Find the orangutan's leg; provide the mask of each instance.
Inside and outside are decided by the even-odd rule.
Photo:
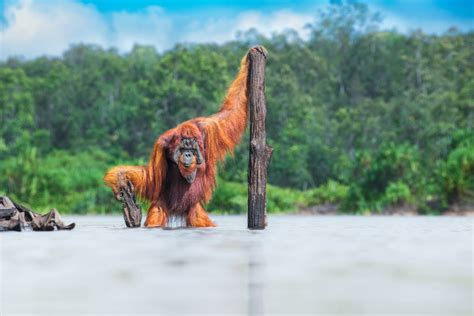
[[[151,228],[156,227],[165,227],[167,222],[167,216],[165,211],[163,207],[158,205],[153,205],[153,203],[150,207],[145,223],[145,227]]]
[[[201,204],[199,203],[198,203],[192,207],[189,212],[187,218],[187,225],[191,227],[214,227],[216,226],[211,220]]]

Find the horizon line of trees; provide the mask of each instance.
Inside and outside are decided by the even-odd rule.
[[[161,133],[185,120],[217,111],[227,88],[236,72],[240,59],[251,46],[262,43],[269,51],[266,75],[267,114],[267,136],[274,153],[269,169],[269,184],[289,189],[271,188],[269,209],[278,211],[315,204],[336,203],[342,211],[357,212],[379,211],[398,205],[413,205],[421,212],[440,212],[452,205],[473,204],[474,197],[474,31],[462,32],[450,28],[444,35],[428,35],[419,30],[408,34],[379,30],[380,16],[363,4],[352,1],[333,3],[320,12],[316,23],[309,26],[311,34],[308,40],[302,40],[294,30],[266,37],[253,30],[241,35],[238,40],[222,44],[197,44],[179,45],[161,54],[152,47],[137,45],[128,54],[119,54],[117,50],[82,44],[73,46],[60,57],[41,57],[30,60],[12,57],[0,63],[0,190],[34,206],[45,207],[59,205],[67,212],[109,212],[113,207],[111,194],[102,184],[102,173],[116,163],[145,163],[155,140]],[[246,211],[246,193],[242,186],[247,180],[248,132],[232,158],[228,158],[220,173],[220,186],[209,208],[229,212]]]

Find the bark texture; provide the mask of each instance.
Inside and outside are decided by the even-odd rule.
[[[248,229],[263,229],[267,226],[266,211],[266,194],[267,168],[271,158],[272,152],[272,148],[266,144],[266,131],[265,127],[266,115],[265,84],[265,64],[267,56],[267,50],[262,46],[257,46],[250,50],[249,56],[250,60],[248,85],[249,91],[250,133],[250,149],[248,179],[249,184],[248,191]]]
[[[120,198],[122,203],[123,213],[124,219],[127,227],[132,228],[136,227],[140,227],[142,218],[142,214],[140,206],[137,204],[136,199],[135,191],[132,183],[126,180],[123,174],[120,174],[118,178],[119,182],[120,192]]]
[[[55,208],[46,214],[42,215],[14,202],[9,198],[5,196],[0,196],[0,231],[21,231],[28,230],[41,231],[64,230],[70,230],[76,227],[74,223],[67,225],[63,222],[59,213]]]

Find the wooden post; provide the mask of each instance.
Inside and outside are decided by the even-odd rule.
[[[256,46],[251,49],[249,55],[250,62],[248,83],[249,93],[250,129],[250,149],[248,179],[249,184],[248,191],[248,229],[264,229],[267,223],[266,216],[266,189],[267,167],[271,158],[272,150],[266,143],[266,132],[265,128],[266,112],[265,96],[264,92],[265,86],[265,82],[264,78],[267,53],[266,49],[262,46]]]

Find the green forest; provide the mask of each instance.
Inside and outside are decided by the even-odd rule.
[[[163,132],[188,119],[216,112],[230,83],[235,75],[241,58],[252,45],[263,44],[269,52],[266,71],[267,129],[268,144],[275,149],[269,169],[268,212],[288,212],[319,205],[332,205],[341,213],[361,214],[386,212],[397,207],[414,209],[420,214],[440,214],[474,204],[474,31],[461,32],[454,28],[436,36],[417,29],[407,33],[381,29],[382,17],[364,4],[350,2],[330,5],[315,14],[314,23],[307,26],[310,36],[305,40],[292,30],[266,37],[253,30],[239,33],[234,41],[221,44],[181,44],[161,53],[150,46],[137,45],[129,52],[120,54],[117,50],[82,43],[72,46],[59,57],[42,57],[30,60],[12,56],[0,62],[0,195],[7,195],[37,210],[48,210],[53,207],[64,213],[103,213],[121,212],[121,207],[101,179],[105,171],[116,164],[146,164],[155,139]],[[214,197],[207,207],[211,212],[245,213],[247,205],[248,130],[234,154],[222,164]]]

